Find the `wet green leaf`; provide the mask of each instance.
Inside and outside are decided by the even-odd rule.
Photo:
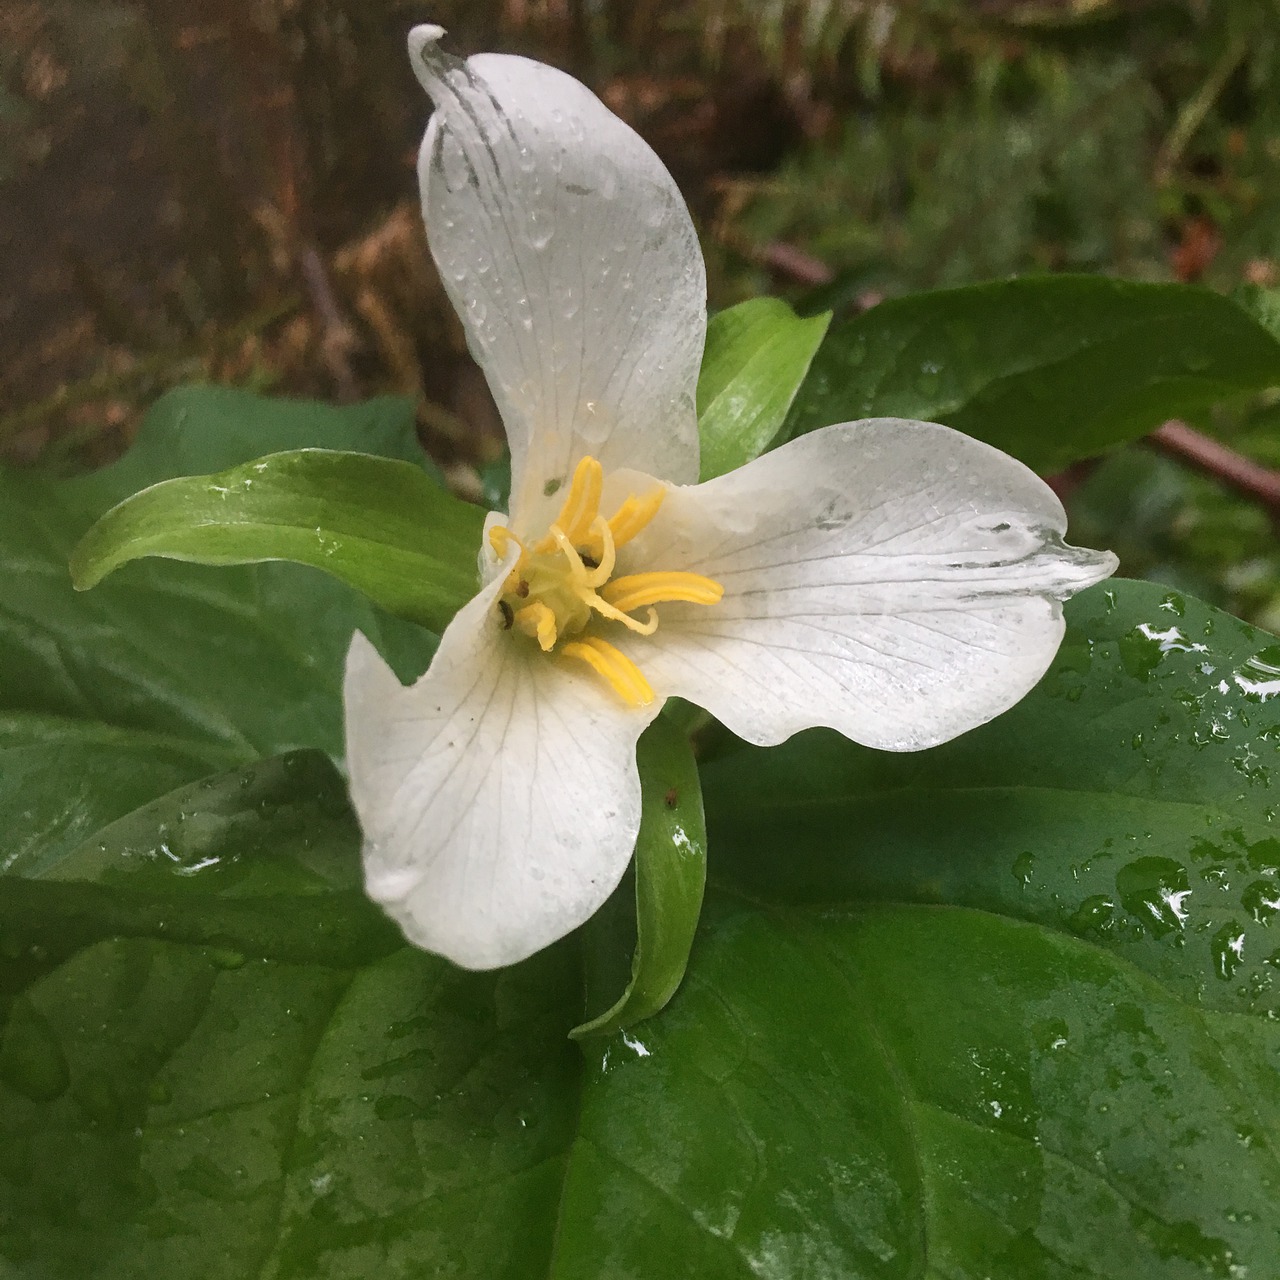
[[[348,452],[305,449],[269,455],[214,475],[176,478],[144,489],[102,515],[76,547],[69,562],[75,587],[86,590],[128,561],[151,555],[218,566],[286,559],[321,569],[364,594],[388,612],[440,631],[477,589],[476,559],[485,513],[452,497],[412,463]]]
[[[0,852],[0,874],[34,875],[70,851],[103,826],[164,792],[233,763],[240,753],[199,739],[119,728],[108,724],[71,718],[14,713],[0,715],[0,831],[5,832]]]
[[[659,717],[640,739],[636,754],[643,788],[642,820],[634,859],[634,902],[636,934],[629,977],[624,992],[607,1010],[572,1031],[573,1038],[614,1034],[658,1013],[674,995],[684,976],[701,910],[705,884],[707,849],[702,797],[697,765],[688,737],[664,717]],[[600,947],[617,946],[616,938],[600,939]],[[611,913],[604,916],[603,928],[612,929]]]
[[[697,392],[701,454],[701,480],[708,480],[742,465],[764,452],[778,435],[831,320],[830,312],[812,318],[800,318],[780,299],[757,298],[718,313],[711,318]]]
[[[818,353],[788,423],[792,434],[839,422],[877,416],[895,416],[942,422],[1003,449],[1044,474],[1145,434],[1171,417],[1195,417],[1223,399],[1280,385],[1280,341],[1235,302],[1203,289],[1179,285],[1129,283],[1100,277],[1030,277],[890,299],[831,330]]]
[[[1071,603],[1068,642],[1035,694],[991,725],[923,755],[878,755],[816,731],[776,749],[723,752],[703,773],[712,856],[707,904],[683,985],[660,1015],[577,1049],[567,1035],[582,1018],[582,972],[574,939],[501,974],[465,974],[410,948],[360,890],[358,835],[336,768],[338,662],[353,625],[379,625],[357,596],[311,570],[277,565],[218,571],[180,563],[130,565],[89,595],[73,596],[57,558],[116,495],[104,476],[59,487],[5,477],[0,512],[0,805],[7,876],[0,904],[0,1270],[36,1280],[423,1277],[763,1276],[1186,1279],[1269,1274],[1280,1242],[1280,838],[1273,834],[1280,730],[1280,641],[1166,590],[1116,581]],[[164,467],[144,439],[127,484]]]
[[[580,976],[572,941],[501,974],[465,974],[409,948],[358,891],[357,834],[335,771],[315,752],[262,762],[187,786],[113,823],[0,896],[0,985],[11,1010],[0,1046],[0,1256],[20,1274],[46,1278],[165,1274],[174,1277],[529,1276],[925,1276],[1170,1278],[1268,1273],[1277,1245],[1280,1023],[1271,904],[1280,870],[1269,807],[1280,730],[1276,642],[1192,601],[1141,585],[1115,582],[1071,605],[1073,627],[1058,663],[1025,705],[965,739],[920,756],[882,756],[815,732],[773,751],[740,750],[705,769],[713,858],[710,898],[684,985],[660,1016],[591,1045],[586,1065],[566,1035],[580,1015]]]
[[[706,784],[714,848],[732,844],[734,881],[742,891],[790,901],[883,900],[945,903],[1025,919],[1104,948],[1198,1006],[1280,1020],[1280,935],[1272,928],[1263,886],[1280,882],[1280,841],[1272,792],[1280,777],[1280,641],[1216,610],[1156,585],[1116,581],[1082,595],[1069,609],[1074,623],[1053,667],[1032,695],[993,723],[939,748],[912,757],[869,752],[826,732],[806,734],[771,752],[744,752],[709,769]],[[765,784],[787,797],[773,806],[755,800]],[[793,850],[783,864],[771,851],[784,838]],[[1224,954],[1222,937],[1243,941]]]
[[[122,794],[136,804],[194,775],[193,755],[210,769],[296,746],[318,746],[335,754],[340,750],[340,671],[352,631],[357,625],[381,646],[402,676],[421,674],[435,645],[433,634],[381,612],[350,590],[313,569],[279,564],[217,569],[155,560],[127,566],[90,593],[73,592],[67,565],[72,548],[97,517],[138,488],[169,478],[180,468],[226,468],[306,437],[334,448],[373,444],[401,457],[418,449],[403,401],[388,399],[343,410],[311,404],[267,401],[238,392],[195,387],[164,397],[147,416],[134,447],[118,463],[95,474],[59,483],[26,472],[0,474],[0,709],[65,722],[41,748],[55,772],[32,811],[50,812],[62,798],[68,807],[56,820],[80,829],[75,797],[95,791],[120,812],[94,741],[105,731],[155,737],[147,759],[185,760],[176,773],[166,763],[154,772],[140,762]],[[32,794],[35,757],[23,752],[24,788]],[[11,764],[0,784],[0,812],[15,769]],[[90,741],[76,746],[71,740],[84,732]]]
[[[417,442],[413,401],[403,397],[384,396],[342,407],[316,401],[264,396],[236,388],[207,385],[188,385],[168,391],[148,410],[130,450],[114,464],[71,482],[74,489],[101,495],[93,500],[101,510],[148,486],[173,477],[218,472],[269,453],[308,448],[347,449],[410,462],[438,478],[438,473]]]

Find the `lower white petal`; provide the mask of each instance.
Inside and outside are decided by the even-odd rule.
[[[672,489],[658,517],[628,550],[637,564],[704,574],[724,584],[725,598],[717,606],[665,605],[654,637],[620,641],[662,695],[680,695],[709,710],[737,734],[760,745],[774,744],[807,727],[826,725],[859,742],[889,750],[913,750],[945,741],[996,716],[1022,698],[1048,669],[1064,633],[1061,601],[1114,572],[1114,555],[1065,546],[1066,513],[1049,487],[1021,464],[998,450],[937,424],[876,418],[816,431],[705,485]]]
[[[496,603],[501,577],[468,604],[448,627],[430,670],[413,687],[403,688],[366,638],[356,633],[348,656],[345,684],[347,754],[352,796],[363,828],[366,889],[399,923],[409,940],[471,969],[491,968],[517,962],[569,932],[593,914],[617,884],[633,851],[641,816],[634,743],[658,708],[630,712],[591,674],[564,669],[502,630]]]

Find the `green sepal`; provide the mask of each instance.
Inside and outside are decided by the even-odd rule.
[[[210,476],[183,477],[158,483],[128,498],[103,515],[76,546],[69,563],[76,588],[87,589],[130,560],[153,556],[217,565],[283,560],[314,566],[350,585],[390,612],[439,631],[477,589],[476,559],[485,513],[454,498],[413,463],[352,452],[304,449],[270,455]]]
[[[830,312],[809,318],[798,318],[787,304],[775,298],[757,298],[716,314],[709,320],[705,352],[697,390],[701,458],[700,479],[704,481],[733,470],[765,452],[778,435],[831,321]]]
[[[688,738],[662,716],[640,738],[636,751],[643,792],[642,818],[634,862],[636,938],[629,981],[621,997],[606,1011],[570,1031],[574,1039],[613,1034],[657,1013],[670,1001],[684,976],[701,910],[706,878],[706,839],[703,803],[697,764]]]

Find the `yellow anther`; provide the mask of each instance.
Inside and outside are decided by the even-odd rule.
[[[526,634],[536,639],[544,652],[549,652],[554,646],[558,637],[556,614],[545,604],[538,600],[514,613],[514,624]]]
[[[489,530],[489,544],[499,560],[504,560],[508,554],[511,543],[515,542],[520,548],[520,555],[510,571],[504,587],[506,594],[515,591],[519,584],[521,572],[528,558],[528,554],[523,545],[518,541],[507,527],[496,525]]]
[[[586,456],[579,462],[573,476],[569,492],[553,525],[560,528],[572,543],[578,544],[586,538],[598,515],[603,485],[603,466],[594,457]],[[550,551],[554,544],[545,538],[538,549]]]
[[[560,652],[585,663],[606,680],[624,702],[633,707],[646,706],[654,701],[654,692],[643,675],[633,662],[614,646],[595,637],[589,636],[564,645]]]
[[[629,496],[608,523],[616,547],[621,547],[638,535],[653,519],[662,505],[666,495],[666,490],[660,487],[644,497]]]
[[[505,558],[513,536],[505,526],[495,525],[489,531],[489,540],[491,548],[500,561]]]
[[[610,582],[617,565],[616,549],[632,540],[649,525],[662,506],[667,492],[660,485],[644,496],[629,495],[609,520],[599,513],[604,476],[600,461],[586,456],[578,462],[558,516],[538,542],[525,546],[505,526],[494,526],[489,533],[489,544],[500,559],[507,560],[513,541],[519,546],[519,555],[504,584],[498,604],[501,625],[535,639],[543,652],[564,654],[591,667],[629,706],[640,707],[653,702],[654,692],[634,662],[613,645],[593,634],[601,620],[619,624],[635,634],[652,635],[660,623],[654,605],[677,601],[705,605],[719,603],[724,593],[722,585],[709,578],[681,571],[629,574]],[[639,610],[648,610],[643,621],[632,615]]]
[[[617,578],[604,587],[600,594],[605,601],[624,613],[628,613],[642,607],[668,602],[685,602],[703,605],[714,605],[723,598],[724,587],[713,579],[690,573],[673,571],[640,573]]]

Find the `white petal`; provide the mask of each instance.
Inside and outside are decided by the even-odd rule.
[[[432,253],[502,413],[512,450],[512,519],[517,533],[541,532],[560,504],[544,491],[566,481],[583,454],[595,455],[610,469],[630,466],[681,484],[697,481],[698,457],[695,392],[705,333],[705,272],[696,233],[674,181],[647,144],[579,82],[554,68],[514,56],[485,54],[461,62],[438,49],[439,27],[418,27],[410,34],[410,60],[436,105],[418,160],[424,215]]]
[[[459,612],[446,631],[431,668],[413,687],[403,688],[369,642],[357,632],[348,655],[344,694],[351,793],[365,835],[364,858],[367,891],[398,921],[409,940],[469,968],[484,969],[517,962],[564,935],[592,915],[619,881],[633,850],[641,816],[634,743],[657,709],[632,713],[592,675],[562,668],[502,628],[495,603],[503,581],[499,578]]]
[[[1025,696],[1047,669],[1063,636],[1062,600],[1115,571],[1115,556],[1064,546],[1065,512],[1050,488],[1015,459],[940,425],[877,418],[808,434],[736,471],[700,486],[673,490],[653,524],[628,549],[628,568],[683,569],[711,576],[725,585],[725,597],[717,606],[663,605],[656,635],[620,641],[662,695],[680,695],[704,707],[742,737],[761,745],[778,743],[802,728],[824,724],[859,742],[884,749],[909,750],[936,744],[989,720]]]

